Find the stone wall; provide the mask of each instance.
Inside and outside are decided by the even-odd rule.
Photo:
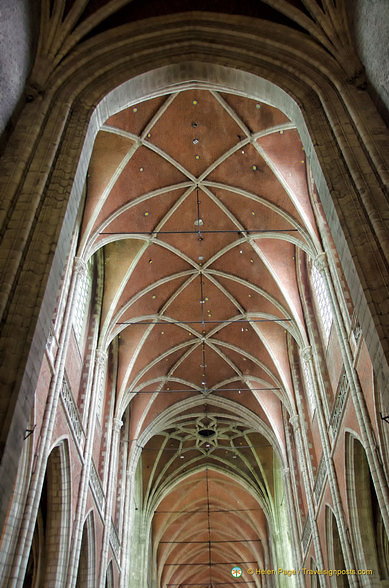
[[[381,113],[387,122],[389,121],[389,53],[388,49],[389,39],[389,2],[386,0],[352,0],[352,5],[355,9],[353,23],[354,34],[358,52],[362,62],[364,63],[369,84],[374,91],[377,105]]]
[[[0,135],[2,135],[8,122],[12,125],[11,117],[13,113],[17,114],[19,104],[23,99],[23,90],[32,62],[36,37],[37,23],[39,19],[39,2],[27,0],[2,0],[0,4]]]
[[[0,4],[0,136],[4,133],[8,122],[11,129],[13,124],[12,115],[17,116],[18,106],[23,100],[23,90],[30,68],[37,38],[37,33],[39,26],[39,0],[2,0]],[[389,28],[389,3],[385,0],[350,0],[350,6],[349,11],[355,10],[353,21],[354,33],[360,57],[365,66],[368,79],[375,94],[382,115],[389,120],[389,67],[388,50]]]

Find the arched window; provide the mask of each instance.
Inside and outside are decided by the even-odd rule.
[[[303,357],[301,362],[303,370],[304,385],[306,393],[309,409],[312,415],[314,412],[316,407],[315,404],[312,376],[308,366],[308,363]]]
[[[101,424],[104,403],[105,391],[106,376],[107,370],[107,363],[106,360],[101,368],[99,374],[99,379],[97,387],[96,415],[97,419]]]
[[[320,319],[325,344],[327,344],[329,338],[333,317],[332,309],[330,300],[325,282],[322,276],[316,267],[312,264],[311,273],[311,281],[316,305]]]
[[[92,286],[92,275],[93,263],[89,261],[86,271],[81,275],[75,303],[75,307],[73,315],[73,326],[76,337],[80,346],[82,344],[88,313],[91,296]]]

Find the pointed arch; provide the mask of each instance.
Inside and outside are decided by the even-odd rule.
[[[114,579],[113,568],[112,559],[108,564],[106,572],[105,588],[114,588]]]
[[[90,511],[85,520],[83,528],[79,561],[76,584],[76,588],[95,588],[96,574],[95,569],[96,565],[95,556],[95,530],[94,515],[93,511]]]
[[[361,576],[361,582],[367,586],[378,586],[389,581],[389,539],[386,533],[364,447],[356,435],[349,432],[346,437],[346,449],[347,495],[349,504],[351,537],[353,542],[356,559],[359,569],[366,570],[373,570],[373,576]]]
[[[48,588],[54,588],[64,583],[70,536],[71,504],[70,461],[68,443],[67,439],[63,439],[53,447],[48,457],[33,538],[26,571],[23,586],[44,586]]]
[[[328,567],[329,569],[338,570],[345,570],[346,568],[342,551],[338,527],[338,523],[332,508],[328,505],[326,505],[326,533],[327,545]],[[340,574],[331,576],[330,579],[331,586],[339,588],[346,588],[349,584],[346,575]]]

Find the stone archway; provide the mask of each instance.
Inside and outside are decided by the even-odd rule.
[[[384,382],[383,369],[385,347],[380,302],[385,287],[383,278],[377,286],[380,295],[371,303],[364,294],[371,268],[364,251],[366,244],[360,240],[360,222],[364,223],[372,235],[371,248],[376,263],[383,268],[385,233],[382,229],[383,215],[376,215],[376,208],[383,208],[381,184],[382,154],[371,140],[363,119],[356,113],[362,102],[370,116],[372,111],[368,101],[356,89],[345,82],[345,72],[321,47],[313,45],[297,33],[276,25],[255,30],[255,44],[250,19],[239,17],[239,23],[228,17],[219,17],[216,23],[206,15],[193,13],[185,20],[177,16],[147,20],[139,33],[139,25],[126,25],[114,33],[110,31],[78,48],[61,63],[54,66],[31,104],[26,107],[5,156],[5,169],[12,169],[13,176],[4,174],[9,198],[4,237],[6,287],[3,292],[5,314],[3,335],[4,353],[3,383],[8,392],[4,397],[4,414],[10,413],[9,426],[3,427],[4,456],[1,469],[8,473],[1,477],[5,511],[16,468],[10,447],[20,447],[16,431],[22,429],[31,401],[30,390],[34,388],[67,249],[67,241],[74,226],[88,159],[80,158],[83,144],[91,146],[95,132],[105,115],[96,110],[95,120],[90,117],[96,106],[114,87],[146,71],[151,71],[156,82],[166,62],[175,63],[182,79],[188,80],[189,71],[184,64],[195,61],[207,70],[210,61],[220,65],[228,61],[230,74],[246,77],[250,75],[260,76],[276,83],[294,97],[303,108],[305,121],[326,181],[318,185],[322,195],[327,197],[327,216],[347,273],[348,280],[378,375]],[[353,205],[360,215],[357,224],[347,217],[347,208]],[[13,173],[16,158],[20,163],[20,173]],[[159,78],[160,86],[172,82],[165,78]],[[29,140],[19,149],[27,130]],[[26,315],[19,320],[20,307]],[[308,157],[313,157],[313,150],[308,150]],[[370,214],[372,227],[366,220]],[[325,184],[331,187],[330,197]],[[278,42],[282,32],[283,42]]]
[[[389,582],[388,537],[385,530],[365,451],[360,441],[350,432],[347,437],[347,453],[346,458],[348,477],[348,497],[351,522],[350,529],[355,548],[359,570],[373,570],[373,577],[363,576],[360,580],[366,585],[388,586]]]

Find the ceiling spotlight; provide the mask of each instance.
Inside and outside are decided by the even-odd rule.
[[[261,104],[259,103],[257,103],[256,106],[257,109],[260,109],[261,108]]]
[[[194,138],[193,140],[193,144],[196,144],[194,145],[198,144],[199,140],[198,138]]]
[[[134,113],[136,113],[138,109],[136,108],[138,107],[134,107],[133,110]]]
[[[180,455],[180,459],[184,459],[184,456],[182,455]]]
[[[197,128],[198,124],[197,122],[192,122],[192,126],[193,128]]]
[[[200,256],[197,258],[201,261],[204,260],[204,256]]]
[[[199,218],[195,220],[194,223],[195,226],[202,226],[204,223],[202,219],[200,218]]]
[[[198,100],[196,99],[195,98],[192,102],[193,105],[197,105],[198,104]]]

